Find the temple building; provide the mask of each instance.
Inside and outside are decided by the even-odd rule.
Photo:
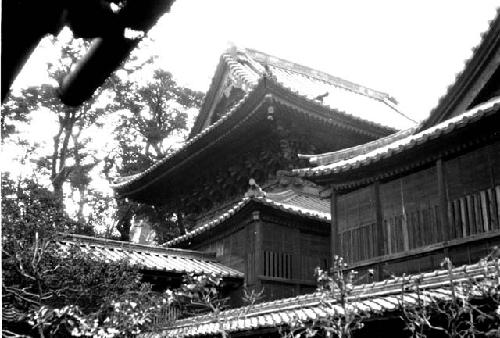
[[[211,336],[229,332],[253,336],[276,335],[276,326],[289,324],[293,317],[305,322],[345,313],[336,300],[315,293],[314,268],[329,268],[336,257],[341,256],[364,277],[350,296],[355,310],[395,318],[393,327],[372,321],[370,325],[388,334],[390,330],[402,330],[398,312],[402,304],[398,297],[406,280],[393,277],[420,273],[418,279],[441,300],[449,299],[450,277],[466,278],[468,270],[478,278],[488,278],[491,265],[476,265],[479,259],[488,255],[500,242],[500,21],[497,14],[470,60],[427,119],[417,124],[399,108],[396,100],[389,95],[322,72],[253,50],[232,48],[223,54],[188,141],[182,148],[141,173],[121,179],[113,187],[119,195],[136,201],[169,208],[177,213],[188,231],[167,242],[164,246],[213,253],[219,262],[242,273],[246,287],[264,290],[264,302],[250,307],[224,311],[216,317],[209,315],[177,321],[160,335],[169,336]],[[466,268],[437,271],[446,256],[457,265],[466,264]],[[419,297],[419,287],[406,298],[410,303]]]
[[[213,80],[193,128],[190,139],[183,148],[159,162],[146,171],[117,183],[114,188],[123,197],[176,210],[186,228],[195,229],[167,243],[167,245],[216,253],[221,262],[244,273],[246,286],[264,288],[268,300],[310,292],[315,289],[314,270],[316,266],[326,267],[330,265],[330,202],[322,194],[325,189],[306,180],[277,176],[279,171],[296,169],[307,165],[307,161],[298,156],[302,153],[320,153],[360,145],[392,134],[402,128],[406,128],[416,125],[411,119],[401,112],[395,100],[387,94],[284,60],[253,50],[232,48],[222,55]]]

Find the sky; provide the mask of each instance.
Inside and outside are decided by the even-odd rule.
[[[459,0],[422,1],[368,0],[361,1],[315,0],[306,1],[286,0],[216,0],[212,1],[192,0],[175,1],[170,12],[164,15],[149,33],[155,42],[140,52],[159,55],[158,65],[171,72],[180,83],[193,89],[206,92],[209,86],[220,56],[230,45],[251,48],[344,78],[368,87],[388,93],[399,101],[402,110],[418,121],[426,117],[464,66],[464,61],[469,58],[500,4],[500,0],[463,1]],[[16,83],[17,87],[44,81],[44,63],[57,55],[53,50],[40,48],[33,54]]]

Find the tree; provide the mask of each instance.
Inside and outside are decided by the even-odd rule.
[[[80,224],[70,220],[60,211],[55,195],[32,180],[26,179],[15,182],[5,175],[2,180],[2,278],[2,301],[6,310],[17,313],[24,322],[29,324],[28,328],[19,326],[17,322],[4,321],[4,329],[11,333],[20,333],[30,335],[65,337],[70,335],[101,336],[109,337],[135,334],[153,325],[153,318],[171,304],[171,296],[167,293],[152,292],[150,284],[142,283],[140,273],[125,261],[112,263],[88,255],[76,246],[65,252],[61,252],[56,240],[61,232],[84,233],[89,229],[79,228]]]
[[[165,157],[175,150],[175,141],[183,140],[186,136],[188,115],[187,110],[199,108],[202,101],[203,94],[178,85],[169,72],[157,69],[153,72],[152,80],[145,84],[125,79],[115,78],[114,88],[115,96],[113,110],[121,112],[114,134],[116,145],[105,161],[105,175],[111,180],[118,177],[128,176],[145,170],[156,161]],[[120,233],[122,240],[128,240],[133,217],[140,218],[151,223],[160,237],[163,229],[170,229],[176,224],[182,234],[184,230],[178,210],[167,210],[159,206],[152,207],[118,199],[117,220],[116,227]]]
[[[2,117],[2,124],[3,140],[16,131],[14,121],[27,122],[32,113],[41,109],[45,109],[53,113],[58,127],[57,131],[53,138],[51,155],[42,157],[37,159],[37,164],[40,169],[48,171],[51,183],[60,208],[64,210],[63,186],[66,182],[70,182],[72,189],[76,189],[79,193],[78,219],[83,222],[83,208],[86,198],[86,189],[90,180],[89,173],[97,163],[93,153],[86,148],[89,138],[83,136],[83,131],[88,127],[96,124],[105,111],[105,106],[99,106],[99,97],[108,87],[104,86],[89,100],[77,108],[63,105],[56,94],[56,88],[63,78],[69,71],[71,66],[84,54],[89,43],[82,40],[71,39],[68,44],[59,45],[55,39],[52,39],[53,45],[61,47],[61,56],[58,63],[48,64],[48,72],[52,83],[24,89],[17,95],[11,95],[5,105]]]

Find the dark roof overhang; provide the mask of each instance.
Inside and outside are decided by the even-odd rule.
[[[258,84],[229,112],[219,120],[205,129],[186,143],[183,147],[171,155],[161,160],[145,171],[115,184],[113,187],[120,196],[146,203],[155,204],[159,199],[172,193],[172,187],[181,184],[183,171],[190,166],[194,166],[198,160],[215,152],[224,145],[236,142],[241,137],[243,132],[248,134],[249,126],[266,117],[268,113],[268,106],[279,104],[323,122],[330,126],[347,129],[374,139],[391,134],[394,129],[363,120],[354,116],[328,108],[320,104],[299,95],[266,77],[262,77]]]

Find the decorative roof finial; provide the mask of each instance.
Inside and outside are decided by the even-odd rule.
[[[262,190],[262,189],[255,181],[255,179],[251,178],[249,180],[249,184],[250,186],[246,193],[245,192],[245,197],[253,197],[262,198],[266,196],[266,192]]]
[[[323,99],[329,95],[329,92],[325,92],[324,94],[319,95],[314,98],[314,100],[318,101],[322,103],[323,103]]]

